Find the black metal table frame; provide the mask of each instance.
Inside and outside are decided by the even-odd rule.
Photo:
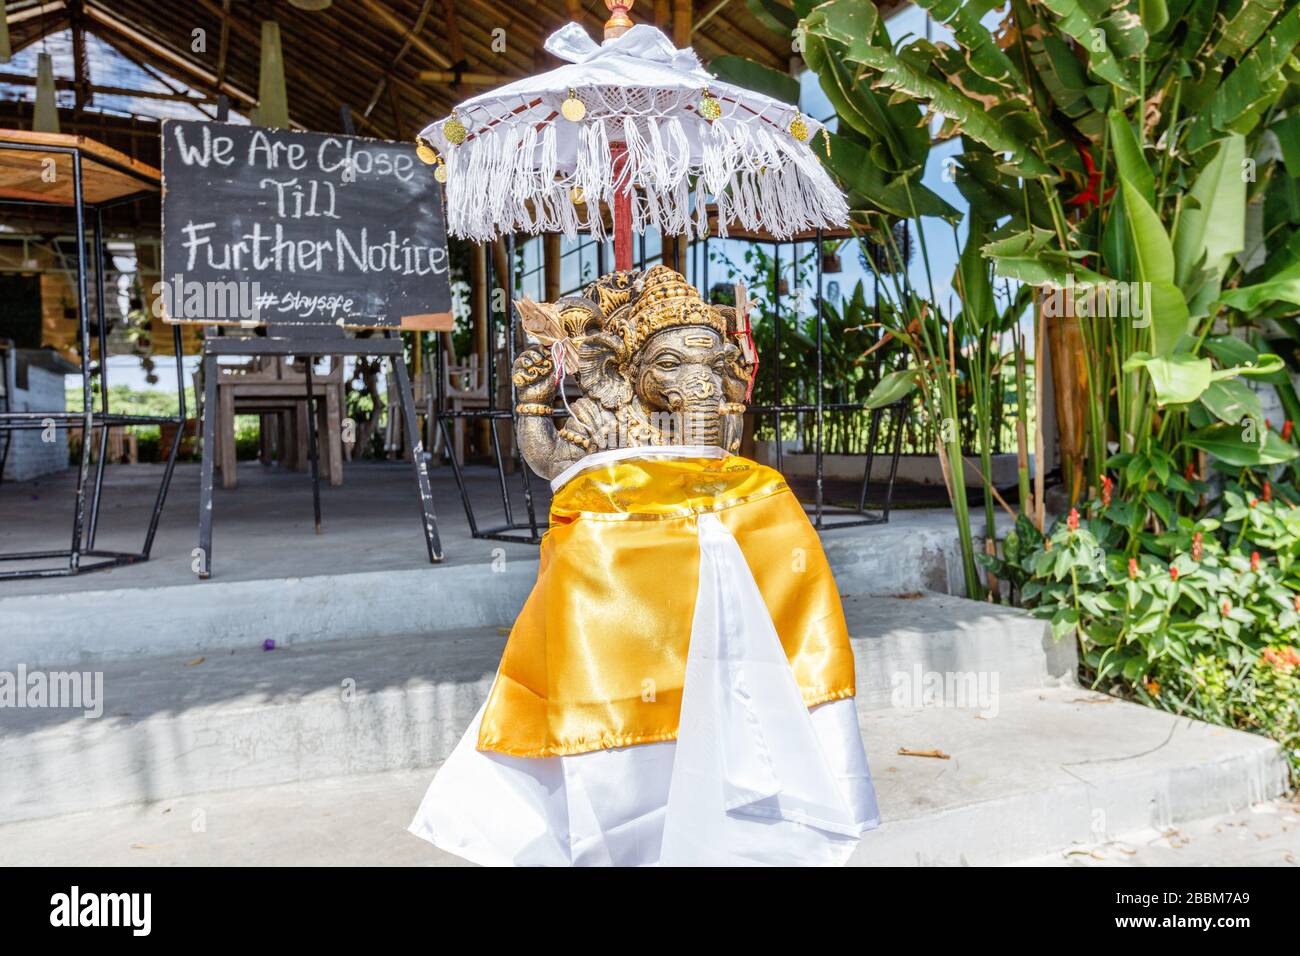
[[[497,318],[490,299],[486,317],[488,346],[486,369],[487,408],[455,411],[445,408],[446,398],[442,370],[442,348],[435,347],[433,373],[435,381],[435,415],[453,472],[472,538],[538,545],[542,532],[537,517],[532,488],[534,474],[522,457],[517,441],[513,442],[513,455],[520,481],[527,518],[526,523],[516,519],[503,458],[499,427],[501,420],[507,420],[513,429],[513,410],[516,389],[511,381],[510,409],[497,409],[496,344]],[[456,418],[488,421],[505,523],[479,528],[465,480],[463,469],[457,458],[451,426]],[[505,240],[510,292],[504,298],[504,322],[506,330],[507,375],[515,359],[515,325],[513,304],[515,243],[512,235]],[[495,269],[492,255],[487,255],[485,280],[489,289],[493,288]],[[598,250],[598,256],[604,252],[602,245]]]
[[[204,580],[212,575],[213,480],[215,464],[215,424],[217,416],[218,356],[292,356],[304,359],[308,425],[307,431],[316,533],[321,533],[321,520],[316,401],[313,389],[313,362],[320,356],[387,356],[398,385],[405,433],[415,467],[420,500],[422,527],[430,563],[442,562],[443,553],[435,515],[428,472],[428,457],[420,438],[411,385],[406,367],[402,337],[385,328],[383,338],[348,338],[331,326],[318,330],[315,337],[305,334],[279,338],[276,327],[271,326],[266,337],[236,338],[212,337],[204,339],[203,358],[202,458],[199,511],[199,545],[195,573]]]
[[[174,416],[112,414],[109,403],[107,325],[105,311],[103,210],[139,200],[150,192],[148,188],[98,204],[86,204],[83,191],[82,150],[79,146],[55,146],[11,141],[0,138],[0,148],[71,156],[77,243],[77,291],[83,403],[83,412],[0,411],[0,432],[81,425],[83,435],[77,481],[70,548],[38,551],[0,553],[0,561],[38,562],[66,558],[66,566],[0,571],[0,579],[69,576],[148,560],[173,473],[186,413],[180,328],[173,328],[173,349],[177,365],[178,413]],[[95,548],[108,443],[108,430],[112,425],[177,424],[178,428],[170,448],[141,551],[133,552]],[[99,349],[99,386],[101,411],[95,412],[90,361],[89,297],[86,272],[87,210],[93,212],[96,265],[97,336]],[[111,168],[155,188],[157,184],[130,167],[94,154],[95,165]],[[0,205],[47,207],[60,204],[38,200],[0,198]],[[100,429],[98,456],[92,484],[90,476],[90,448],[95,427]],[[92,489],[87,503],[87,485]],[[86,557],[99,560],[82,562]]]
[[[775,469],[783,473],[782,414],[815,413],[814,502],[804,507],[818,531],[887,523],[900,458],[904,422],[908,407],[905,399],[869,410],[864,403],[825,403],[824,398],[824,298],[823,265],[824,233],[818,228],[813,239],[792,239],[773,241],[773,313],[775,317],[773,355],[767,364],[773,369],[775,395],[781,396],[781,332],[782,328],[780,258],[780,247],[810,241],[816,245],[815,264],[816,367],[815,403],[778,403],[749,406],[755,416],[771,415],[774,423]],[[824,488],[824,419],[827,412],[844,413],[870,411],[869,434],[862,481],[856,507],[826,506]],[[890,459],[881,508],[877,513],[867,509],[881,420],[887,410],[890,414],[890,430],[886,438]],[[709,284],[709,239],[706,235],[699,245],[702,261],[697,268],[706,297]]]

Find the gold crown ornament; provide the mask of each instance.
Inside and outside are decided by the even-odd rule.
[[[632,356],[655,334],[666,329],[699,326],[711,329],[724,338],[727,330],[724,316],[703,300],[697,290],[687,282],[681,274],[664,265],[657,265],[647,270],[634,284],[632,297],[625,316],[615,315],[612,320],[622,328],[625,355]]]

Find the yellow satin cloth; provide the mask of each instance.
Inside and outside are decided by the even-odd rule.
[[[781,474],[738,456],[717,459],[650,457],[599,464],[568,481],[553,497],[550,529],[542,542],[538,580],[511,632],[481,724],[478,749],[526,757],[555,756],[676,738],[699,573],[698,513],[714,512],[736,539],[763,597],[808,706],[855,695],[854,663],[837,589],[817,535]]]

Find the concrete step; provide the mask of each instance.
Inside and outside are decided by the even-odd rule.
[[[1146,828],[1114,838],[1086,843],[1077,843],[1057,852],[1023,861],[1025,865],[1092,868],[1194,866],[1200,867],[1253,866],[1300,867],[1300,796],[1293,792],[1290,796],[1256,803],[1239,811],[1180,824]]]
[[[215,652],[195,657],[139,657],[103,664],[103,717],[86,720],[79,709],[0,709],[0,822],[195,793],[433,765],[446,758],[489,690],[506,638],[506,628],[481,628],[454,634],[295,644],[275,649]],[[845,597],[844,604],[856,657],[859,704],[864,710],[937,704],[967,708],[991,717],[1005,694],[1072,681],[1076,661],[1072,643],[1053,644],[1048,627],[1020,612],[942,595],[917,593],[906,597]]]
[[[1059,860],[1075,846],[1110,841],[1110,835],[1174,827],[1200,833],[1205,821],[1271,800],[1285,789],[1285,768],[1276,746],[1263,738],[1213,727],[1071,687],[1003,693],[996,717],[956,708],[861,710],[861,718],[885,824],[865,837],[852,862],[858,865],[988,865]],[[404,832],[432,776],[432,769],[407,769],[375,774],[209,793],[0,826],[0,865],[456,865],[463,863]],[[902,748],[942,750],[950,759],[899,756]]]
[[[265,543],[255,559],[231,555],[215,578],[200,582],[189,573],[188,548],[180,582],[159,586],[134,586],[133,580],[174,580],[176,562],[136,566],[115,576],[88,576],[60,593],[22,593],[23,581],[0,588],[0,670],[94,664],[131,658],[253,650],[269,638],[281,645],[425,635],[512,624],[536,579],[538,550],[533,546],[478,540],[459,543],[444,565],[364,571],[378,560],[372,552],[356,563],[339,556],[335,574],[299,575],[292,556],[277,555],[273,543]],[[842,593],[885,594],[922,589],[959,594],[962,584],[955,525],[948,511],[897,512],[886,525],[839,529],[822,534],[824,546]],[[242,577],[244,561],[255,577]],[[98,580],[102,589],[85,589]]]

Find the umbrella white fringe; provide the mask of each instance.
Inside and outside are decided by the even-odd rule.
[[[664,234],[703,237],[709,233],[708,204],[717,205],[719,235],[724,238],[731,223],[783,239],[812,228],[843,226],[849,213],[843,196],[806,144],[799,142],[782,127],[764,128],[750,117],[732,122],[733,116],[721,117],[703,129],[701,161],[691,163],[688,138],[679,117],[648,112],[631,116],[625,92],[593,87],[581,92],[590,118],[581,126],[572,171],[559,169],[556,124],[532,125],[505,124],[482,131],[446,154],[448,225],[453,236],[483,242],[509,231],[530,233],[558,232],[573,240],[582,228],[601,240],[607,234],[593,199],[612,207],[615,194],[630,181],[638,184],[632,205],[633,227],[639,232],[656,225]],[[626,144],[626,159],[618,172],[609,144],[620,141]],[[581,190],[582,204],[574,203],[574,188]]]

